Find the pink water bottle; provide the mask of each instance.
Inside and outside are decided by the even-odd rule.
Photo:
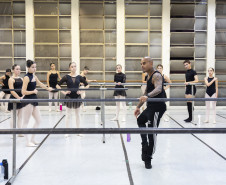
[[[62,104],[60,104],[60,111],[62,111]]]

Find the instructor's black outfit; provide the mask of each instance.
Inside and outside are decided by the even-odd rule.
[[[147,107],[141,114],[138,118],[137,121],[137,123],[140,128],[143,127],[152,127],[156,128],[159,126],[160,120],[166,110],[166,106],[165,102],[147,102]],[[145,163],[145,167],[146,165],[146,163],[151,161],[152,157],[152,156],[155,151],[156,134],[141,134],[142,143],[142,159]],[[155,73],[159,73],[160,75],[162,74],[157,71],[156,70],[148,80],[147,78],[147,93],[148,93],[152,92],[155,88],[154,84],[152,82],[152,78]],[[162,92],[156,96],[151,98],[165,98],[163,84],[164,80],[162,80]]]

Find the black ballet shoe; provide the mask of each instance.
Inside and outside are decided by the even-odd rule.
[[[151,161],[152,160],[148,160],[144,161],[145,164],[145,168],[147,169],[151,169],[152,168]]]
[[[183,121],[186,121],[184,122],[188,122],[186,123],[193,121],[191,120],[193,119],[189,118]]]

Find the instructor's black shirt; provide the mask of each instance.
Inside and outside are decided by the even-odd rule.
[[[153,91],[155,88],[154,84],[152,82],[152,78],[155,73],[158,73],[162,76],[161,74],[162,73],[160,73],[157,71],[156,70],[148,80],[147,78],[147,94]],[[150,106],[155,109],[156,108],[164,107],[165,109],[166,104],[165,106],[165,102],[149,102],[148,101],[147,106]],[[162,78],[162,92],[159,94],[151,98],[165,98],[163,84],[164,80],[163,77]]]

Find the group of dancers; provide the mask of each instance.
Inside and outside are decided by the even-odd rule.
[[[2,91],[0,92],[0,96],[1,100],[5,95],[5,99],[37,99],[38,89],[37,91],[36,85],[40,86],[40,87],[49,91],[49,99],[57,99],[59,94],[57,89],[61,89],[62,84],[66,84],[68,91],[60,91],[64,96],[65,94],[65,99],[76,99],[85,98],[85,91],[77,90],[75,89],[89,88],[88,82],[96,82],[96,80],[88,80],[86,76],[89,70],[88,66],[84,68],[80,75],[76,75],[76,63],[72,61],[69,65],[69,69],[70,73],[61,78],[59,71],[57,71],[54,63],[50,63],[50,70],[47,74],[47,86],[41,82],[35,74],[36,70],[36,63],[31,60],[27,60],[26,64],[27,68],[27,74],[23,78],[20,76],[21,70],[20,66],[16,64],[12,66],[12,69],[7,69],[5,75],[0,78],[0,81],[2,85]],[[39,127],[41,120],[40,111],[37,102],[33,102],[29,103],[17,103],[16,111],[17,127],[20,128],[27,128],[32,115],[35,121],[33,128]],[[80,126],[80,106],[84,103],[80,102],[69,102],[71,101],[65,103],[66,109],[66,127],[69,128],[70,126],[70,117],[74,114],[76,118],[76,127],[79,128]],[[39,143],[35,141],[35,136],[34,134],[30,136],[20,134],[19,137],[26,137],[26,146],[31,147],[36,147]],[[122,77],[118,78],[122,73],[120,71],[122,67],[119,65],[116,66],[118,72],[115,76],[115,81],[117,81],[116,88],[121,88],[120,82]],[[4,111],[13,113],[13,103],[6,103],[1,105]],[[126,96],[125,91],[115,91],[113,95],[119,99],[121,95]],[[10,121],[10,127],[13,128],[13,114]],[[55,111],[59,111],[57,102],[55,104]],[[53,104],[49,103],[49,111],[52,111],[52,105]],[[69,137],[71,135],[66,134],[65,137]],[[114,120],[118,120],[118,114],[117,116]],[[117,108],[116,115],[119,111]],[[122,83],[126,81],[122,79]],[[124,108],[127,107],[125,103]]]
[[[59,71],[57,71],[54,63],[50,64],[50,70],[47,74],[47,85],[42,83],[35,74],[36,70],[36,63],[31,60],[27,60],[27,74],[22,78],[20,75],[21,71],[20,66],[16,64],[12,66],[12,69],[6,69],[6,72],[4,76],[0,77],[0,82],[2,85],[2,90],[0,93],[1,100],[5,95],[5,99],[37,99],[38,90],[36,89],[36,85],[40,86],[40,87],[49,91],[49,98],[57,99],[59,94],[57,89],[60,89],[63,84],[66,84],[68,89],[89,88],[88,82],[96,82],[96,80],[88,80],[86,76],[89,70],[86,66],[80,75],[76,74],[76,63],[73,62],[69,64],[69,69],[70,73],[61,78]],[[17,109],[16,113],[17,117],[17,128],[27,128],[31,115],[35,121],[33,128],[39,127],[41,120],[40,112],[36,101],[31,103],[17,103]],[[191,68],[191,62],[185,59],[184,64],[186,70],[185,79],[185,97],[190,98],[196,94],[196,88],[193,84],[193,91],[192,88],[192,84],[198,82],[198,77],[196,71]],[[205,83],[207,87],[205,97],[208,98],[218,98],[218,79],[214,75],[214,71],[213,67],[208,69],[209,76],[204,79]],[[80,128],[80,106],[84,103],[80,102],[69,102],[71,101],[65,103],[66,107],[66,127],[69,128],[71,115],[74,114],[76,118],[76,127]],[[114,81],[116,84],[115,88],[122,88],[124,87],[122,83],[126,83],[126,74],[122,73],[122,67],[119,63],[116,67],[116,72],[114,76]],[[157,71],[163,79],[163,88],[161,97],[166,98],[165,90],[167,90],[170,86],[171,81],[168,76],[163,74],[163,67],[160,63],[157,67]],[[65,99],[74,99],[85,98],[85,91],[72,90],[70,91],[60,91],[65,97]],[[126,121],[126,102],[116,102],[116,113],[112,121],[115,121],[119,119],[120,110],[123,109],[122,122]],[[206,103],[206,118],[205,123],[209,123],[210,104],[212,103],[213,115],[213,123],[216,123],[216,102],[207,102]],[[26,146],[37,146],[38,144],[35,140],[35,135],[31,135],[30,139],[26,134]],[[113,95],[117,99],[124,99],[127,97],[125,90],[116,90]],[[192,111],[193,107],[191,102],[187,102],[187,105],[189,117],[184,122],[192,122]],[[6,112],[12,112],[13,107],[12,103],[2,103],[2,109]],[[143,70],[143,82],[149,83],[147,81],[151,78],[149,74]],[[144,94],[153,89],[144,84],[141,88]],[[10,123],[10,127],[13,128],[13,120],[11,117]],[[59,111],[57,102],[55,104],[55,111]],[[49,111],[52,111],[51,107],[53,106],[49,102]],[[6,90],[8,89],[15,89],[14,91]],[[168,121],[166,117],[163,121]],[[144,119],[141,115],[140,120]],[[69,137],[69,135],[65,135],[65,137]],[[155,103],[148,103],[149,105]],[[22,137],[24,135],[17,135]]]
[[[196,93],[196,86],[191,84],[199,83],[198,76],[196,72],[196,71],[192,69],[191,63],[189,60],[185,60],[183,63],[186,70],[185,77],[185,98],[192,98]],[[206,98],[217,98],[218,96],[218,80],[214,75],[214,68],[210,67],[208,70],[208,77],[205,77],[204,80],[206,87],[205,99]],[[209,123],[210,121],[209,116],[210,118],[211,105],[212,103],[212,112],[213,118],[211,122],[216,124],[216,101],[206,101],[206,116],[204,123]],[[125,87],[120,83],[126,83],[126,74],[122,73],[122,66],[117,64],[116,68],[116,72],[117,72],[114,77],[114,82],[117,83],[116,87],[121,88]],[[171,83],[172,83],[170,79],[167,75],[163,74],[163,66],[162,64],[158,64],[156,68],[157,71],[162,75],[163,79],[163,86],[164,84],[163,90],[164,98],[167,98],[165,90],[169,89]],[[194,111],[194,107],[192,107],[192,102],[189,101],[187,102],[188,118],[183,121],[188,122],[192,122],[192,112],[193,114],[192,108]],[[123,91],[115,91],[114,96],[119,99],[121,98],[122,99],[126,97],[126,92],[122,90]],[[118,120],[118,118],[120,110],[120,102],[116,102],[116,116],[111,120]],[[142,81],[143,83],[147,83],[148,75],[145,71],[142,74]],[[142,93],[145,94],[146,89],[148,85],[142,85],[141,88]],[[125,105],[126,106],[125,102],[121,102],[124,112],[126,111]],[[164,113],[164,117],[163,118],[165,122],[169,121]],[[121,121],[125,121],[126,119],[124,115],[126,115],[126,113],[124,113]],[[143,111],[145,107],[145,103],[142,107]]]
[[[48,86],[42,83],[35,74],[36,70],[36,63],[31,60],[27,60],[27,74],[22,78],[20,75],[21,71],[20,66],[16,64],[12,66],[13,75],[11,77],[11,70],[7,69],[5,76],[1,77],[3,86],[2,87],[3,90],[11,89],[10,90],[1,92],[1,99],[4,95],[8,94],[11,96],[7,96],[6,99],[37,99],[38,89],[37,91],[36,84],[40,87],[49,91],[50,98],[55,97],[56,99],[56,89],[60,89],[62,84],[66,83],[68,89],[76,89],[71,91],[61,91],[65,96],[66,99],[73,99],[80,98],[80,91],[77,90],[82,82],[85,87],[89,85],[86,80],[80,75],[76,75],[76,64],[73,62],[69,64],[70,73],[61,78],[59,74],[55,69],[55,65],[50,63],[51,71],[47,75],[49,79],[48,83],[47,81]],[[37,102],[33,102],[29,103],[17,103],[16,111],[17,127],[20,128],[26,128],[32,115],[35,121],[33,128],[39,127],[41,120],[40,111]],[[76,124],[79,128],[80,121],[80,117],[79,108],[82,102],[66,102],[66,126],[69,127],[69,119],[72,113],[74,112],[76,116]],[[36,147],[39,143],[35,141],[35,136],[34,134],[29,137],[28,135],[17,135],[26,138],[26,146],[31,147]],[[12,111],[13,107],[12,103],[3,105],[5,110],[7,105],[7,111]],[[13,126],[13,116],[11,116],[10,125],[11,129]],[[55,105],[56,112],[58,111],[56,103]],[[58,78],[61,80],[58,82]]]

